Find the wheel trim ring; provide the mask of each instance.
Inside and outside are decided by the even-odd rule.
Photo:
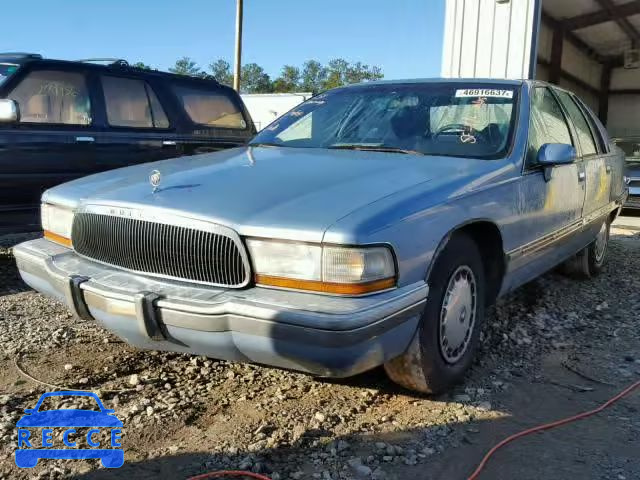
[[[607,224],[608,223],[604,222],[601,227],[596,237],[594,248],[595,252],[595,259],[597,263],[600,263],[603,259],[605,255],[608,243],[607,232]]]
[[[468,266],[464,265],[458,267],[449,278],[442,302],[438,327],[439,346],[442,357],[448,364],[455,364],[467,351],[471,338],[476,319],[477,299],[477,286],[475,276]]]

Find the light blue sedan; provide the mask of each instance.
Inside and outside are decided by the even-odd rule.
[[[437,80],[370,82],[329,91],[307,101],[274,122],[243,148],[131,167],[87,177],[46,191],[41,202],[44,238],[21,244],[13,250],[23,279],[36,290],[63,300],[80,318],[94,319],[134,345],[293,369],[321,376],[349,376],[383,365],[392,380],[415,391],[439,393],[462,379],[476,351],[486,308],[499,297],[565,261],[573,273],[585,277],[596,275],[605,263],[610,225],[628,194],[623,178],[623,157],[588,106],[572,93],[537,81]]]

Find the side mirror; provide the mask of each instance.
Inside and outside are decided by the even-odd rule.
[[[17,103],[13,100],[9,99],[0,99],[0,123],[13,123],[18,121],[18,107]]]
[[[559,165],[566,165],[574,162],[577,155],[576,149],[572,145],[555,143],[546,143],[538,150],[537,160],[538,164],[544,167],[544,177],[547,182],[551,179],[552,167]]]

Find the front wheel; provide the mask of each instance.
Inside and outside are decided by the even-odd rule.
[[[429,292],[424,312],[417,331],[408,349],[400,356],[386,363],[384,367],[389,377],[395,382],[409,389],[432,394],[441,393],[463,379],[465,371],[470,367],[477,346],[484,317],[485,293],[485,279],[484,270],[479,250],[475,242],[466,234],[456,234],[451,239],[437,260],[429,277]]]

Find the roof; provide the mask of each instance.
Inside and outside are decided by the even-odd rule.
[[[135,73],[146,76],[168,76],[196,82],[200,82],[215,83],[222,86],[213,76],[209,75],[205,77],[198,77],[182,75],[158,70],[150,69],[138,68],[129,64],[123,60],[119,60],[109,64],[92,63],[86,60],[64,60],[43,58],[40,54],[22,53],[0,53],[0,63],[11,63],[22,64],[36,62],[54,66],[57,65],[82,65],[86,68],[102,71]]]
[[[415,84],[440,83],[486,83],[500,85],[521,86],[526,80],[510,79],[480,78],[417,78],[415,79],[404,79],[380,80],[364,82],[348,85],[341,88],[347,88],[359,86],[392,85]]]
[[[631,47],[635,41],[636,47],[640,47],[640,0],[543,0],[542,5],[545,15],[556,21],[567,31],[569,35],[575,37],[598,55],[604,57],[618,56]]]

